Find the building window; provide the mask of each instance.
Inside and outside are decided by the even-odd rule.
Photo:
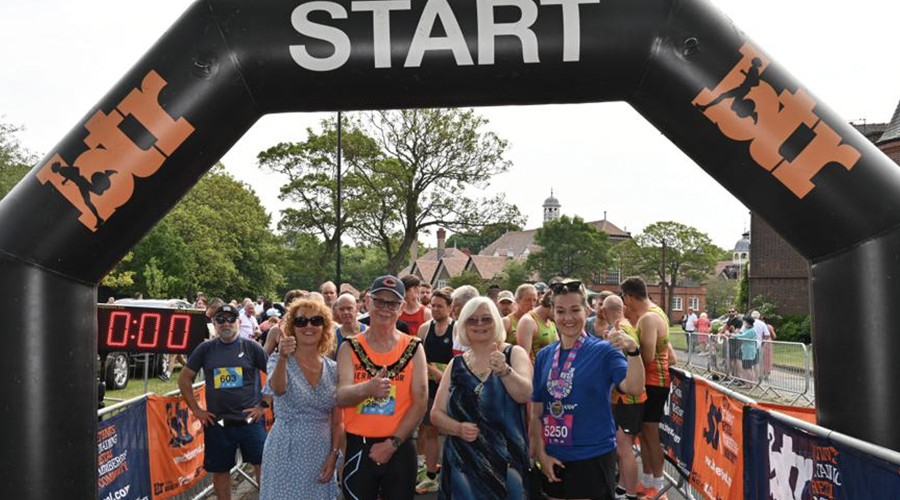
[[[605,284],[606,283],[620,284],[620,277],[621,275],[620,270],[617,269],[613,270],[606,270],[604,280]]]
[[[680,297],[673,297],[672,302],[672,307],[674,311],[679,311],[683,310],[683,306],[682,297],[678,296]]]
[[[691,297],[689,300],[689,307],[693,309],[695,311],[699,311],[700,307],[700,302],[698,297]]]

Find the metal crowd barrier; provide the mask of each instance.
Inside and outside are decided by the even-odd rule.
[[[741,389],[751,396],[793,406],[799,404],[814,406],[814,394],[812,386],[812,373],[809,347],[804,344],[796,342],[766,341],[759,342],[752,339],[740,339],[717,334],[704,334],[680,332],[670,332],[670,342],[675,350],[678,364],[689,368],[692,372],[718,382],[727,387]]]

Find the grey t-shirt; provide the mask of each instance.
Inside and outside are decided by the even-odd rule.
[[[248,416],[242,411],[257,406],[261,399],[261,385],[258,371],[266,372],[266,355],[262,347],[256,342],[238,337],[236,341],[227,343],[218,338],[206,341],[197,347],[188,359],[187,367],[195,372],[204,371],[206,386],[206,408],[218,418],[242,420]]]

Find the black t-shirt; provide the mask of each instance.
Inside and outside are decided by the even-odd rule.
[[[242,411],[257,406],[261,399],[261,382],[258,371],[266,372],[267,359],[264,349],[257,343],[238,336],[237,340],[227,343],[218,338],[206,341],[197,347],[188,359],[187,367],[195,372],[204,371],[206,384],[206,408],[219,419],[244,420],[248,415]]]

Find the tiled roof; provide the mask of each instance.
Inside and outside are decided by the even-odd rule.
[[[479,255],[472,255],[469,260],[466,267],[466,271],[473,271],[478,273],[482,279],[489,280],[493,278],[502,271],[506,264],[511,261],[506,257],[499,257]]]
[[[892,118],[885,131],[878,140],[876,144],[881,144],[899,139],[900,139],[900,102],[898,105]]]

